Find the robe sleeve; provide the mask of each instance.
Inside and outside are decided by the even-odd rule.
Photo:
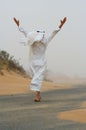
[[[21,26],[17,27],[19,28],[19,31],[23,33],[26,38],[28,33],[24,28],[21,27]]]
[[[55,36],[60,30],[60,28],[59,28],[55,30],[50,34],[49,35],[48,37],[47,35],[47,43],[49,43]]]

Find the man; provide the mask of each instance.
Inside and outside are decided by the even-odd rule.
[[[67,19],[65,16],[62,21],[61,19],[59,26],[58,25],[58,29],[54,30],[50,35],[46,37],[46,35],[45,31],[40,30],[34,31],[28,33],[27,31],[20,27],[20,21],[15,18],[14,17],[14,22],[15,22],[19,29],[19,31],[23,33],[26,39],[26,43],[30,45],[31,50],[30,63],[30,69],[32,77],[31,86],[30,84],[30,89],[36,92],[34,100],[36,102],[40,102],[41,98],[41,96],[40,92],[42,87],[42,83],[44,78],[44,74],[46,69],[46,63],[45,54],[48,43],[50,42],[57,33],[57,31],[58,33],[66,21]]]

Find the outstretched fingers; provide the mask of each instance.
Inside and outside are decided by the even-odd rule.
[[[62,21],[63,25],[66,21],[67,19],[65,16],[64,19]]]
[[[59,28],[63,28],[62,27],[66,21],[67,19],[65,16],[62,21],[61,19],[60,22]]]
[[[18,21],[15,17],[13,18],[15,22],[17,25],[18,27],[19,25],[19,19]]]

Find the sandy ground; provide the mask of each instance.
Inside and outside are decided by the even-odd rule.
[[[64,120],[68,120],[77,122],[82,123],[86,123],[86,102],[82,102],[80,108],[80,109],[73,110],[71,111],[62,112],[57,116],[61,119]]]
[[[31,79],[27,78],[24,77],[20,75],[13,72],[8,73],[6,70],[4,73],[4,76],[0,75],[0,95],[4,95],[17,94],[29,93],[30,91],[29,87],[30,85]],[[72,86],[68,84],[63,85],[65,84],[55,84],[50,82],[44,81],[43,84],[42,91],[45,91],[55,89],[62,89],[66,88],[66,89]]]
[[[29,87],[30,85],[31,79],[27,78],[25,78],[13,72],[7,73],[9,72],[5,72],[5,75],[3,76],[0,75],[0,95],[10,95],[17,94],[30,93]],[[75,110],[69,111],[67,111],[59,113],[59,116],[58,117],[63,120],[69,120],[82,123],[86,123],[86,102],[82,102],[81,107],[82,109]],[[71,86],[73,85],[65,84],[56,84],[45,81],[43,83],[43,87],[42,91],[52,90],[59,89],[65,89],[73,87]]]
[[[60,117],[60,119],[68,120],[82,123],[86,123],[86,109],[78,109],[76,110],[69,111],[65,112],[62,112],[59,117]]]

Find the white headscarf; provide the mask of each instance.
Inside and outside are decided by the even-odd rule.
[[[46,31],[31,31],[33,32],[29,32],[27,35],[27,37],[25,37],[21,38],[21,41],[19,41],[25,45],[31,45],[35,42],[40,42],[42,39],[43,41],[43,39],[45,32]]]
[[[30,46],[32,46],[34,42],[38,42],[42,41],[44,37],[45,31],[31,31],[33,32],[29,32],[27,36],[28,37],[25,37],[21,39],[21,43],[23,43],[25,45],[30,45],[29,54],[29,60],[31,58],[32,54],[32,47]]]
[[[34,32],[30,32],[27,37],[27,40],[28,44],[32,45],[34,42],[41,42],[39,41],[43,40],[44,34],[44,32],[38,31],[32,31]]]

